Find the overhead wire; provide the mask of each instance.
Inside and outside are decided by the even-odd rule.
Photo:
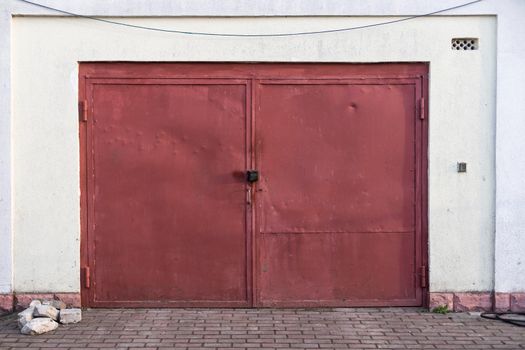
[[[426,17],[465,7],[485,0],[477,0],[468,2],[454,6],[423,14],[410,16],[387,21],[357,26],[331,29],[308,31],[281,33],[231,33],[209,32],[190,31],[186,30],[159,28],[127,23],[94,16],[80,14],[53,7],[32,1],[26,0],[18,0],[18,1],[35,6],[70,16],[92,20],[114,25],[144,30],[169,33],[189,35],[211,36],[222,37],[282,37],[295,36],[312,35],[345,32],[393,24],[408,21],[422,17]]]

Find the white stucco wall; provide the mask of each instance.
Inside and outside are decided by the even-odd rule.
[[[497,158],[496,233],[495,287],[496,291],[509,292],[525,292],[525,136],[525,46],[514,44],[525,42],[525,1],[514,1],[512,11],[504,11],[498,18],[498,68],[497,141],[496,154]]]
[[[11,31],[12,131],[14,266],[14,290],[19,292],[56,291],[79,291],[79,153],[77,108],[78,61],[240,61],[319,62],[371,62],[430,61],[429,235],[430,243],[430,286],[432,291],[455,291],[492,290],[494,285],[495,175],[496,77],[496,18],[492,16],[450,17],[419,18],[402,24],[351,32],[306,37],[270,38],[216,38],[148,32],[113,26],[82,19],[43,17],[17,17],[13,19]],[[382,17],[337,17],[241,18],[163,18],[119,19],[150,26],[205,31],[244,32],[300,31],[359,25],[390,20]],[[476,51],[451,51],[450,40],[454,37],[480,37],[480,49]],[[458,174],[455,167],[458,161],[468,162],[468,174]]]
[[[12,208],[11,173],[12,169],[11,158],[11,124],[10,95],[11,91],[10,80],[10,53],[9,46],[7,41],[10,36],[10,25],[11,15],[8,8],[4,8],[0,7],[0,33],[4,33],[0,37],[0,293],[10,293],[13,286],[12,262],[13,257],[12,252]]]
[[[497,15],[496,138],[495,142],[496,156],[496,205],[492,214],[496,219],[495,254],[484,257],[485,261],[496,260],[492,263],[496,292],[525,291],[525,264],[523,260],[525,248],[525,218],[523,211],[525,204],[525,138],[523,138],[525,106],[525,67],[522,63],[525,52],[525,47],[518,44],[525,41],[525,27],[522,23],[525,13],[525,2],[521,0],[485,0],[463,8],[455,9],[445,14],[486,15]],[[317,1],[312,0],[226,0],[218,2],[214,0],[141,0],[119,1],[95,0],[37,0],[41,3],[86,15],[107,16],[213,16],[383,16],[402,16],[426,13],[464,3],[460,0],[444,0],[437,2],[430,0]],[[25,4],[18,0],[5,0],[0,3],[0,293],[13,291],[13,237],[19,235],[14,230],[15,214],[19,221],[22,214],[17,214],[12,190],[15,159],[12,155],[12,123],[13,117],[11,106],[12,89],[11,64],[16,64],[10,48],[18,39],[11,36],[11,15],[56,15],[52,11]],[[458,253],[461,249],[466,256],[478,248],[475,240],[466,246],[452,248]],[[451,246],[465,241],[451,234],[452,240],[435,243]],[[31,251],[32,246],[17,249],[24,254]],[[186,40],[186,36],[170,36],[171,40]],[[458,220],[448,225],[459,224],[465,226],[471,223]],[[438,290],[442,287],[434,284],[431,290]],[[226,29],[213,26],[213,31]],[[440,31],[442,27],[435,27],[435,32]],[[60,246],[67,246],[67,242],[61,242]],[[384,27],[385,32],[389,31],[391,27]],[[323,44],[319,44],[320,50],[324,50]],[[308,37],[304,37],[304,42],[309,42]],[[450,256],[444,255],[443,262]],[[430,271],[432,281],[434,272]],[[72,273],[78,272],[66,269]],[[474,211],[476,207],[468,209]]]

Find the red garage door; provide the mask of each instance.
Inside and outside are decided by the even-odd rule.
[[[425,190],[426,148],[424,102],[427,68],[424,64],[349,65],[265,64],[118,64],[82,64],[80,74],[83,226],[82,247],[83,305],[95,307],[126,306],[362,306],[423,305],[426,288]]]

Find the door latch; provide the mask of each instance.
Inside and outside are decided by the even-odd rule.
[[[255,182],[259,180],[259,172],[256,170],[248,170],[246,173],[246,180],[251,183]]]

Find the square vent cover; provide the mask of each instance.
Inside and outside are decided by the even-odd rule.
[[[453,38],[451,42],[451,46],[452,50],[477,50],[478,48],[478,38]]]

